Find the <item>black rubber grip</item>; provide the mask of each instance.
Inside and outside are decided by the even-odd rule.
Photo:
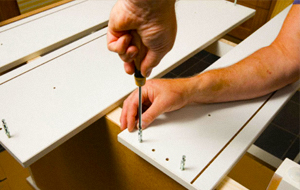
[[[144,78],[141,73],[140,70],[138,70],[135,66],[135,72],[134,77],[139,78]]]

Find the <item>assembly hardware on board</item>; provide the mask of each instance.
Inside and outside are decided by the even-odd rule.
[[[180,168],[182,171],[185,170],[185,166],[186,156],[184,155],[183,154],[180,166]]]
[[[8,137],[9,139],[11,136],[6,123],[4,119],[2,119],[3,126],[6,134]]]

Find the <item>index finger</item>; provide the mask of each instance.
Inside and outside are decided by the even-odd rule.
[[[133,130],[135,126],[137,113],[138,107],[138,94],[136,89],[132,94],[130,94],[128,98],[124,101],[120,120],[121,122],[121,130],[128,128],[129,132]]]

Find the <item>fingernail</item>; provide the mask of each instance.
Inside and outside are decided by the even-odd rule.
[[[138,53],[135,52],[131,54],[130,57],[132,60],[136,55]]]
[[[131,132],[134,130],[130,128],[129,129],[128,127],[128,131]]]
[[[146,74],[147,79],[150,75],[152,70],[148,70],[146,73]]]
[[[144,122],[142,122],[142,129],[145,129],[147,126],[148,125]]]

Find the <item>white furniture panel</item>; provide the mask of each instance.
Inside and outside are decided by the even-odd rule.
[[[196,177],[210,162],[224,146],[246,122],[253,114],[262,103],[265,98],[257,100],[229,103],[205,105],[194,105],[186,107],[174,112],[164,114],[158,117],[149,128],[143,131],[144,143],[139,143],[137,139],[137,132],[130,133],[126,130],[119,135],[119,141],[124,144],[135,152],[189,189],[194,188],[199,189],[201,188],[190,184]],[[186,170],[180,171],[180,162],[183,154],[186,156]],[[167,157],[170,161],[165,161]],[[154,153],[151,149],[155,149]]]
[[[119,134],[119,141],[149,162],[189,189],[211,189],[217,185],[220,180],[224,177],[264,129],[281,107],[299,87],[300,81],[277,92],[268,100],[270,95],[251,100],[217,104],[188,106],[180,110],[174,112],[161,115],[157,119],[150,127],[143,131],[144,143],[138,143],[137,131],[130,133],[126,130]],[[217,68],[231,65],[247,56],[260,48],[270,44],[276,37],[281,27],[283,21],[289,9],[288,7],[286,10],[254,34],[237,46],[231,51],[212,65],[209,69]],[[186,155],[186,170],[182,171],[179,169],[182,155]]]
[[[229,172],[239,158],[246,152],[249,147],[259,136],[280,110],[300,86],[300,81],[297,82],[282,89],[276,92],[272,97],[259,111],[254,118],[252,118],[247,125],[241,132],[228,146],[225,152],[224,150],[194,184],[196,185],[203,186],[205,189],[210,187],[217,182],[215,179],[222,179],[223,175]],[[219,64],[223,67],[229,64],[235,63],[243,57],[249,55],[261,47],[269,45],[276,37],[291,6],[290,6],[283,11],[246,39],[214,64],[209,69],[211,69]],[[219,170],[219,174],[215,172]],[[211,177],[214,176],[215,180]]]
[[[7,138],[4,131],[0,132],[1,143],[24,167],[28,166],[85,128],[121,103],[125,96],[136,88],[133,76],[126,75],[122,66],[122,62],[116,54],[108,51],[106,45],[106,37],[101,30],[79,40],[55,51],[37,60],[39,66],[21,74],[10,80],[3,81],[0,86],[0,107],[5,108],[0,110],[0,119],[5,119],[13,137]],[[174,67],[210,44],[215,40],[255,13],[252,9],[234,5],[225,1],[179,1],[176,6],[178,21],[178,30],[177,41],[171,52],[165,57],[159,67],[155,69],[152,76],[160,76],[169,69]],[[217,14],[213,11],[217,5],[224,8],[219,8]]]
[[[26,22],[22,20],[7,26],[0,27],[0,73],[4,72],[29,60],[33,58],[44,54],[90,33],[106,26],[109,16],[110,11],[116,0],[104,0],[98,1],[90,0],[88,1],[75,1],[62,6],[65,8],[58,7],[55,9],[34,16],[35,20],[29,17]]]

